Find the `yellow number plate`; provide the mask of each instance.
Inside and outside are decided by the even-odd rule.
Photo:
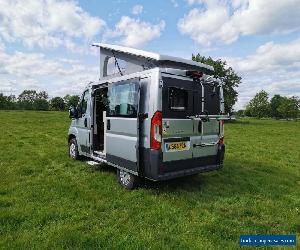
[[[165,143],[165,151],[167,152],[182,151],[189,150],[190,146],[190,142],[188,141],[185,141],[181,142],[175,142]]]

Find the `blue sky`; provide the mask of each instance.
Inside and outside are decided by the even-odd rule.
[[[47,0],[0,0],[0,92],[17,95],[24,89],[46,90],[52,96],[63,96],[68,93],[79,94],[87,83],[98,78],[98,56],[96,51],[89,46],[93,42],[103,42],[123,45],[190,59],[192,54],[196,53],[226,60],[231,67],[242,76],[243,81],[238,89],[239,99],[235,107],[236,109],[243,108],[256,92],[263,89],[273,95],[277,93],[284,95],[300,95],[300,0],[195,0],[138,1],[134,0],[101,1],[91,0],[87,1]]]

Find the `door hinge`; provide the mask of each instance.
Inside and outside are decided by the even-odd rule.
[[[162,88],[163,86],[163,80],[160,80],[159,83],[159,87]]]

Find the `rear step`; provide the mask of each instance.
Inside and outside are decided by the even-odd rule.
[[[89,165],[95,165],[104,164],[102,163],[106,164],[107,162],[105,155],[102,155],[94,154],[90,157],[94,160],[90,161],[87,162]],[[90,162],[92,163],[90,164],[89,162]]]
[[[101,164],[101,162],[91,161],[87,161],[86,163],[92,166],[96,166]]]

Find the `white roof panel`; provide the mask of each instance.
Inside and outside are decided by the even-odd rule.
[[[181,63],[191,65],[208,69],[213,71],[214,69],[212,66],[201,63],[194,61],[172,56],[162,55],[157,53],[149,52],[141,50],[128,47],[121,46],[102,43],[93,43],[92,46],[94,46],[114,51],[121,52],[127,54],[150,59],[158,61],[169,61]]]

